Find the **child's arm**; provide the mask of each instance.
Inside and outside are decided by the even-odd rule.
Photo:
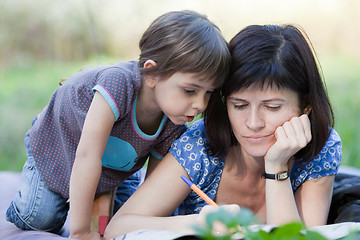
[[[115,120],[114,114],[104,98],[96,91],[85,120],[83,130],[77,150],[74,165],[72,171],[70,183],[70,237],[80,239],[100,239],[98,234],[90,232],[91,211],[96,189],[101,173],[101,160],[112,128]]]
[[[181,175],[187,176],[186,172],[176,160],[169,152],[161,161],[160,163],[124,205],[119,210],[113,217],[110,222],[105,231],[104,239],[111,239],[126,233],[140,229],[144,229],[149,228],[187,232],[192,233],[191,223],[194,224],[199,214],[192,215],[169,217],[192,190],[181,180]]]

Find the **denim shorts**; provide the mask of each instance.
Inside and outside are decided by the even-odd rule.
[[[69,207],[67,200],[60,195],[49,190],[45,184],[37,168],[29,147],[29,132],[27,132],[24,139],[27,155],[27,160],[23,168],[22,173],[23,182],[20,190],[17,192],[6,213],[6,219],[10,222],[14,223],[18,228],[25,230],[39,230],[52,232],[56,233],[60,231],[66,219]]]
[[[21,189],[17,192],[6,213],[6,220],[13,223],[19,228],[25,230],[36,230],[47,231],[57,233],[61,230],[66,220],[69,208],[69,204],[68,199],[64,198],[59,194],[48,189],[35,163],[35,161],[30,149],[30,143],[29,130],[25,136],[24,140],[26,148],[27,159],[22,171],[22,176],[23,180]],[[144,170],[139,170],[118,186],[115,198],[114,211],[115,213],[138,187],[144,178]],[[32,123],[36,122],[36,117]]]

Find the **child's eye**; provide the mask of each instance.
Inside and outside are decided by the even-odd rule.
[[[192,89],[184,89],[184,92],[187,94],[194,94],[196,91]]]

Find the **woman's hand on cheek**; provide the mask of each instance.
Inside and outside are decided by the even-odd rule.
[[[310,142],[312,137],[310,120],[306,114],[304,114],[299,117],[293,117],[288,121],[281,126],[276,129],[275,134],[276,142],[270,147],[265,156],[265,163],[268,164],[279,167],[279,170],[287,169],[287,165],[290,158],[297,152],[304,147]]]

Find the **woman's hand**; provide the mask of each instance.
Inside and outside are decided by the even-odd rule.
[[[276,142],[270,147],[265,156],[265,161],[266,165],[270,165],[275,167],[274,170],[283,170],[287,169],[289,159],[297,152],[304,147],[310,142],[312,137],[311,132],[311,126],[310,121],[307,115],[305,113],[299,117],[294,117],[280,126],[276,129],[275,134]]]
[[[219,208],[222,208],[227,211],[234,214],[238,214],[240,211],[240,207],[236,204],[227,204],[229,205],[224,205],[217,207],[208,205],[204,206],[198,215],[198,217],[195,223],[203,227],[206,223],[206,216],[210,213],[219,210]],[[228,230],[226,226],[222,222],[218,221],[215,221],[213,225],[212,231],[214,236],[222,236],[228,233]]]

